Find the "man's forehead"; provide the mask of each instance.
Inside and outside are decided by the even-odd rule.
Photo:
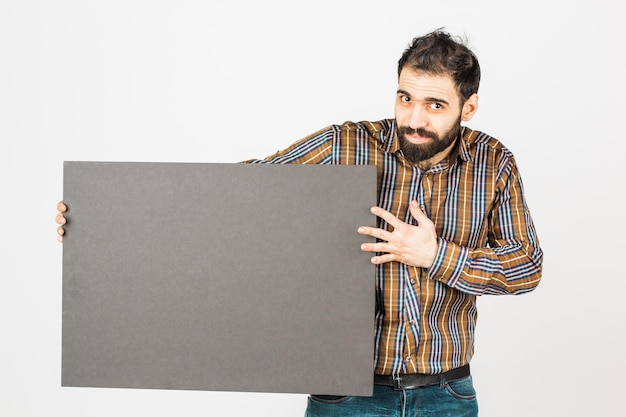
[[[455,83],[451,76],[444,74],[441,75],[415,71],[410,69],[403,69],[400,74],[398,81],[398,90],[409,94],[416,97],[425,96],[440,96],[447,101],[458,98],[458,94]]]

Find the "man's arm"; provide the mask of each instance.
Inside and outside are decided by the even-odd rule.
[[[512,160],[509,174],[500,178],[499,196],[490,212],[488,230],[488,247],[474,249],[463,247],[452,242],[439,239],[439,248],[437,256],[428,273],[429,278],[436,279],[462,291],[476,295],[489,294],[521,294],[532,291],[540,282],[542,271],[543,253],[539,245],[531,215],[524,197],[522,181],[514,161]]]
[[[531,291],[538,285],[541,277],[543,254],[536,236],[533,223],[523,195],[523,188],[516,165],[512,163],[511,172],[500,179],[500,195],[489,216],[488,245],[478,248],[470,248],[442,239],[437,236],[433,222],[419,210],[415,201],[411,203],[410,210],[418,225],[407,224],[379,207],[373,208],[373,213],[380,217],[393,227],[393,231],[364,227],[359,228],[359,233],[383,240],[377,243],[363,244],[361,250],[384,253],[372,258],[372,263],[381,263],[395,261],[427,269],[429,279],[435,279],[463,292],[474,295],[493,294],[520,294]]]
[[[248,163],[263,163],[286,164],[332,164],[332,156],[333,144],[335,133],[333,127],[327,127],[316,132],[296,142],[287,148],[272,155],[264,159],[251,159],[243,162]]]
[[[332,146],[333,142],[334,132],[332,128],[328,127],[317,132],[299,141],[282,151],[280,151],[262,160],[258,159],[252,159],[243,162],[247,163],[307,164],[327,164],[331,163]],[[57,240],[62,243],[65,232],[64,226],[67,221],[63,214],[68,210],[66,206],[62,201],[57,204],[58,213],[56,217],[57,229]]]

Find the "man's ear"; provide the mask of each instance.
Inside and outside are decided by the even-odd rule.
[[[478,97],[477,93],[474,93],[464,102],[461,114],[462,121],[468,121],[472,119],[478,109]]]

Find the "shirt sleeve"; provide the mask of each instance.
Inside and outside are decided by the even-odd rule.
[[[267,157],[263,159],[251,159],[243,162],[246,163],[255,163],[260,164],[264,163],[281,164],[332,164],[332,159],[333,145],[335,141],[336,131],[333,126],[329,126],[314,133],[296,142],[287,148]]]
[[[470,248],[439,238],[439,247],[434,263],[428,271],[428,278],[438,280],[460,291],[474,295],[493,294],[521,294],[532,291],[541,281],[543,253],[539,245],[532,219],[524,197],[522,182],[515,162],[512,158],[505,173],[498,180],[498,194],[488,218],[488,246],[479,248]]]

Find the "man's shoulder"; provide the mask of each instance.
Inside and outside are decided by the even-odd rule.
[[[507,158],[511,158],[514,156],[507,147],[498,139],[484,132],[467,127],[463,127],[463,138],[467,147],[472,154],[479,152],[492,152]]]
[[[359,122],[349,121],[328,125],[310,134],[304,139],[305,141],[316,140],[323,140],[355,138],[374,137],[378,139],[383,139],[391,136],[394,130],[395,123],[395,119],[383,119],[376,121],[357,121]]]
[[[376,121],[360,121],[356,122],[350,121],[346,121],[341,124],[333,125],[333,128],[338,131],[345,132],[350,132],[350,131],[366,133],[372,135],[389,132],[393,130],[394,126],[394,119],[383,119]]]

